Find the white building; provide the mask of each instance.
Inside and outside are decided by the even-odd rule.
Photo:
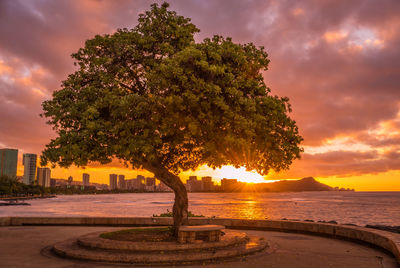
[[[50,168],[42,168],[38,167],[37,170],[37,184],[44,187],[50,187],[51,172]]]
[[[24,183],[28,185],[33,184],[35,180],[36,176],[37,156],[36,154],[23,154],[23,162],[24,168],[23,183]]]

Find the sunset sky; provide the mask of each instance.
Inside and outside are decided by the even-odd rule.
[[[301,134],[304,138],[302,159],[295,162],[289,171],[269,175],[266,179],[293,179],[311,176],[328,185],[353,188],[357,190],[400,191],[400,0],[311,1],[223,0],[170,0],[171,9],[186,17],[192,18],[192,22],[202,31],[196,35],[196,42],[216,34],[232,37],[234,42],[243,43],[253,42],[258,46],[264,46],[271,61],[269,69],[264,75],[267,86],[271,88],[274,95],[288,96],[293,109],[291,116],[297,121]],[[19,148],[19,161],[18,176],[23,174],[22,153],[39,153],[55,134],[40,116],[41,103],[50,98],[53,91],[59,89],[62,80],[75,70],[70,54],[82,47],[85,41],[97,34],[113,33],[117,28],[133,28],[137,23],[138,14],[148,9],[151,3],[160,1],[136,0],[99,1],[91,0],[62,1],[30,0],[0,0],[0,148]],[[116,162],[106,166],[94,165],[84,170],[73,168],[52,170],[52,177],[65,178],[71,175],[77,180],[81,180],[81,172],[91,173],[91,182],[108,182],[108,173],[124,174],[130,179],[138,174],[151,175],[143,171],[133,171],[120,165]],[[229,168],[215,171],[202,166],[197,172],[184,172],[183,179],[192,174],[201,176],[210,175],[216,178],[246,176],[242,171],[235,173]],[[256,183],[264,180],[254,174]]]

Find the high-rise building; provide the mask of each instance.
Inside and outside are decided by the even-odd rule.
[[[126,189],[125,176],[123,175],[119,175],[118,178],[118,188],[121,189]]]
[[[137,178],[133,179],[127,180],[125,182],[127,189],[131,190],[142,191],[144,190],[145,184],[143,182],[145,179],[145,177],[141,175],[138,175]]]
[[[89,186],[90,184],[90,175],[86,173],[83,173],[82,176],[83,186]]]
[[[137,175],[136,179],[140,180],[142,184],[143,182],[144,184],[145,177],[142,175]]]
[[[187,190],[191,192],[198,192],[203,190],[202,187],[203,189],[202,181],[197,180],[197,176],[189,176],[189,180],[188,178],[186,185],[187,183]]]
[[[109,177],[110,184],[108,185],[110,185],[110,189],[112,190],[117,189],[117,183],[118,175],[116,174],[110,174]]]
[[[153,177],[147,177],[145,180],[145,188],[144,186],[145,191],[155,191],[156,181],[157,180]]]
[[[24,170],[23,183],[28,184],[33,184],[35,180],[36,174],[37,159],[37,155],[35,154],[31,154],[27,153],[29,154],[23,154],[23,160]]]
[[[214,185],[212,181],[212,177],[208,176],[204,176],[206,177],[202,177],[202,181],[203,191],[210,191],[214,190]]]
[[[50,187],[50,184],[51,172],[50,168],[44,167],[46,168],[42,168],[38,167],[37,170],[37,184],[44,187]]]
[[[164,192],[168,191],[172,191],[166,184],[161,181],[160,182],[158,186],[158,191]]]
[[[0,149],[0,176],[7,176],[11,178],[16,178],[17,167],[18,157],[18,150],[16,149],[10,149],[4,148],[6,149]]]
[[[146,186],[155,186],[156,179],[153,177],[147,177],[146,180]]]

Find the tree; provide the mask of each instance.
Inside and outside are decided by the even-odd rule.
[[[302,149],[298,147],[302,139],[295,122],[287,115],[291,110],[287,99],[271,95],[263,80],[262,72],[266,70],[269,62],[267,54],[262,47],[258,48],[252,44],[236,44],[229,38],[215,36],[200,43],[195,43],[194,34],[199,31],[189,20],[168,9],[169,5],[165,3],[160,6],[153,4],[150,10],[139,16],[139,24],[133,29],[119,29],[114,34],[98,36],[85,42],[85,46],[72,56],[79,69],[63,81],[61,89],[53,93],[53,98],[43,103],[44,115],[59,135],[46,146],[41,157],[42,166],[49,161],[64,167],[72,165],[84,166],[93,161],[107,163],[116,158],[130,164],[135,168],[142,168],[151,172],[175,192],[173,211],[175,228],[187,223],[188,203],[187,192],[178,175],[181,171],[192,169],[204,164],[214,168],[224,165],[243,166],[250,170],[256,170],[261,174],[267,174],[270,169],[279,170],[288,168],[294,159],[299,158]]]

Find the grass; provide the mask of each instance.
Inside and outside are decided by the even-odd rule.
[[[111,232],[104,233],[100,234],[100,238],[115,240],[128,240],[133,241],[137,240],[144,241],[158,241],[162,240],[167,239],[172,235],[172,231],[171,227],[157,227],[153,228],[139,228],[127,229]]]
[[[153,217],[173,217],[173,213],[170,211],[168,209],[166,213],[162,213],[158,215],[157,214],[153,214]],[[188,211],[188,217],[206,217],[203,215],[198,215],[194,214],[190,211]]]

